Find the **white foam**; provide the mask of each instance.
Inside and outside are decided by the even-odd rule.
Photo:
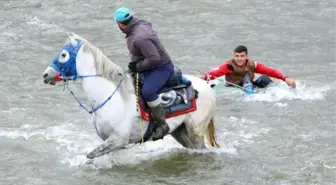
[[[278,102],[274,104],[274,106],[279,107],[286,107],[290,106],[286,103],[285,103]]]
[[[270,130],[270,128],[262,128],[262,127],[259,122],[252,120],[251,120],[244,118],[239,118],[232,116],[231,116],[227,118],[223,118],[225,121],[225,125],[230,125],[230,127],[224,126],[225,130],[220,132],[224,133],[222,135],[223,139],[219,139],[221,140],[225,140],[225,144],[226,144],[225,148],[230,148],[235,150],[239,147],[247,144],[251,144],[255,142],[256,138],[261,137],[263,136],[261,135],[267,135]]]
[[[284,100],[316,100],[323,99],[325,96],[327,91],[331,89],[328,85],[316,87],[311,87],[313,86],[308,87],[304,84],[297,82],[297,86],[295,90],[289,87],[284,83],[280,82],[282,83],[276,83],[273,85],[262,90],[258,90],[260,91],[256,94],[240,96],[239,101],[243,101],[247,102],[252,101],[263,101],[272,102]],[[277,105],[281,106],[281,103]]]
[[[185,149],[170,136],[165,137],[164,140],[160,140],[155,142],[147,142],[141,145],[130,145],[125,149],[112,152],[108,155],[97,158],[93,160],[89,160],[86,158],[86,154],[96,148],[102,142],[95,133],[93,128],[88,130],[83,130],[77,125],[67,122],[60,125],[44,128],[40,125],[31,125],[27,124],[23,125],[19,128],[14,128],[0,129],[0,137],[4,137],[14,139],[21,139],[28,140],[33,138],[36,139],[51,141],[59,145],[55,148],[59,153],[60,163],[66,164],[72,167],[103,168],[111,168],[120,165],[131,165],[138,164],[144,161],[151,161],[167,157],[178,153],[199,154],[220,154],[225,153],[232,154],[236,154],[236,149],[232,147],[227,147],[225,146],[219,149],[214,148],[212,149],[197,150]]]
[[[35,16],[33,18],[31,15],[27,15],[26,17],[27,21],[27,24],[31,26],[37,27],[43,29],[53,29],[57,28],[58,30],[62,30],[64,29],[57,25],[56,24],[48,23],[48,21],[42,20],[39,18]]]
[[[328,169],[336,169],[336,166],[331,166],[323,163],[323,166]]]

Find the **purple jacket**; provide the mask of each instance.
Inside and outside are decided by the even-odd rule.
[[[165,50],[160,41],[157,35],[153,29],[151,23],[144,20],[141,20],[134,18],[131,21],[123,31],[126,35],[127,46],[130,52],[131,56],[131,61],[138,61],[137,68],[141,72],[149,70],[162,64],[165,64],[171,62],[170,56],[168,54]]]

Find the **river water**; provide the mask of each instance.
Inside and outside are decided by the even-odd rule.
[[[148,184],[241,185],[245,184],[266,185],[328,185],[335,184],[335,172],[336,166],[335,129],[335,71],[335,0],[314,1],[292,0],[269,1],[263,0],[211,0],[185,1],[179,0],[147,1],[65,0],[1,0],[0,5],[0,44],[1,67],[0,92],[0,185],[59,185]],[[84,155],[102,142],[97,136],[89,116],[61,86],[48,86],[43,84],[41,75],[62,45],[68,32],[74,32],[82,36],[98,47],[112,60],[125,68],[128,61],[124,36],[113,21],[113,13],[119,6],[129,6],[137,16],[152,21],[153,25],[173,59],[202,71],[208,70],[216,67],[231,56],[235,46],[242,44],[248,46],[250,57],[287,74],[297,81],[297,90],[289,89],[283,81],[275,80],[276,85],[256,95],[246,96],[235,93],[217,94],[216,126],[218,140],[223,148],[209,151],[184,149],[169,136],[163,140],[139,145],[99,158],[92,163],[88,163]],[[200,73],[177,63],[184,73],[198,74]],[[84,98],[80,86],[72,86],[80,98]]]

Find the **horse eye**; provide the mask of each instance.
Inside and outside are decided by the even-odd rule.
[[[61,63],[65,63],[69,60],[70,56],[69,52],[65,50],[63,50],[60,55],[59,58],[59,62]]]

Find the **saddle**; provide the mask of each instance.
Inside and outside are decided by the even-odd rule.
[[[181,71],[178,67],[174,66],[174,72],[167,82],[158,92],[158,96],[162,99],[162,103],[164,107],[166,114],[166,118],[172,117],[191,112],[196,110],[196,100],[198,96],[198,91],[193,87],[192,82],[182,75]],[[139,102],[140,112],[143,119],[148,120],[150,119],[150,108],[144,100],[141,91],[144,81],[145,77],[145,73],[141,73],[139,76]],[[136,85],[135,77],[133,73],[133,81]]]

